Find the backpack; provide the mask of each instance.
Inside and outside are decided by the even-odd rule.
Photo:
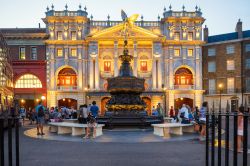
[[[185,118],[185,112],[181,112],[183,113],[180,113],[180,118]]]
[[[38,109],[38,117],[44,117],[45,115],[44,111],[42,106],[41,105]]]

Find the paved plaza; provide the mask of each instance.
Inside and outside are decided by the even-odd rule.
[[[103,135],[94,139],[83,139],[80,137],[75,137],[68,135],[63,135],[59,136],[55,134],[48,133],[48,128],[45,128],[46,136],[36,136],[36,130],[34,125],[26,125],[20,129],[20,158],[22,166],[58,166],[56,165],[65,166],[77,166],[82,165],[95,166],[99,165],[108,166],[145,166],[149,165],[158,166],[168,165],[175,166],[198,166],[205,165],[205,142],[199,142],[197,134],[186,134],[183,136],[171,136],[171,138],[167,139],[153,135],[152,129],[128,129],[128,128],[109,130],[105,130]],[[242,164],[242,154],[239,154],[239,164]],[[232,159],[232,151],[230,151],[230,159]],[[224,148],[222,151],[222,155],[224,155]],[[250,159],[250,154],[248,158]]]

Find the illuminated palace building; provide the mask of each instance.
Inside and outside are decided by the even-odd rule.
[[[46,61],[46,80],[43,74],[35,70],[31,69],[20,75],[16,76],[15,84],[15,90],[20,87],[25,88],[23,83],[28,80],[32,83],[26,83],[27,88],[32,88],[32,85],[36,86],[36,96],[46,95],[47,103],[48,107],[57,105],[74,106],[78,106],[85,103],[91,103],[94,99],[101,108],[101,113],[105,112],[105,104],[110,97],[107,91],[107,78],[117,76],[119,72],[119,67],[121,63],[118,56],[122,54],[124,37],[121,33],[123,26],[122,21],[111,21],[109,15],[106,21],[94,21],[92,16],[89,17],[85,7],[83,10],[80,5],[78,11],[69,11],[67,4],[64,11],[54,11],[54,6],[47,8],[46,17],[42,19],[46,25],[45,29],[41,28],[33,29],[32,34],[28,28],[26,32],[22,32],[22,29],[16,29],[16,34],[22,36],[26,33],[25,38],[27,45],[22,47],[19,41],[19,54],[16,53],[19,58],[18,62],[26,63],[26,59],[37,64],[35,68],[43,68],[43,61],[36,62],[40,59]],[[201,45],[205,43],[202,40],[202,25],[205,19],[202,16],[201,10],[196,7],[192,12],[185,11],[185,7],[180,11],[173,11],[170,5],[168,10],[164,9],[163,17],[155,21],[144,21],[142,15],[140,20],[135,22],[129,32],[128,44],[129,52],[134,58],[132,65],[134,75],[145,79],[145,91],[141,96],[147,104],[149,110],[160,102],[166,110],[171,106],[179,107],[184,103],[192,106],[200,106],[202,101],[202,64]],[[46,53],[38,56],[39,52],[43,54],[43,47],[46,47]],[[44,93],[43,88],[47,88],[47,93]],[[17,38],[14,43],[18,43]],[[36,55],[33,61],[33,55]],[[30,92],[32,97],[32,90]]]

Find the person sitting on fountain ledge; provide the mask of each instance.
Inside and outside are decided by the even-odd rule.
[[[189,119],[189,115],[188,110],[185,104],[184,103],[181,109],[180,108],[180,113],[181,123],[184,124],[189,124],[190,123]]]

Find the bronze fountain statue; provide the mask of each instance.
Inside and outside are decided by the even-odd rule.
[[[122,9],[121,13],[123,21],[123,28],[121,32],[124,37],[124,47],[123,54],[119,56],[122,63],[119,71],[119,75],[116,77],[108,79],[108,90],[111,95],[111,99],[107,102],[106,106],[107,110],[104,117],[99,117],[98,123],[103,123],[108,126],[119,125],[130,125],[143,126],[154,123],[162,123],[162,117],[158,117],[148,116],[146,110],[145,112],[146,105],[142,98],[140,97],[141,93],[145,91],[144,82],[145,84],[145,79],[133,76],[132,68],[130,64],[133,59],[133,55],[129,55],[128,46],[128,39],[130,31],[139,15],[135,14],[128,18],[126,14]]]

